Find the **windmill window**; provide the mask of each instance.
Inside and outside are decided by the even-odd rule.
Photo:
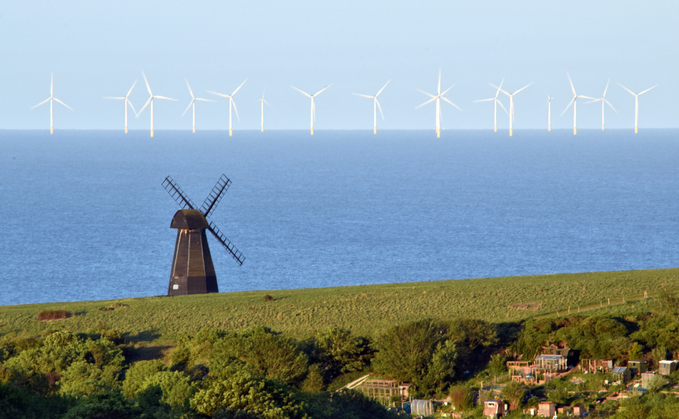
[[[174,290],[176,290],[180,287],[179,286],[178,284],[174,284],[173,287]]]

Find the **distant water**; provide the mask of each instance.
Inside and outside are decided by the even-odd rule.
[[[237,132],[230,138],[223,132],[158,132],[152,140],[147,132],[77,131],[0,131],[0,210],[3,226],[0,242],[1,305],[58,301],[93,300],[166,294],[176,230],[168,228],[177,206],[160,185],[169,174],[199,206],[222,172],[234,182],[212,218],[247,259],[240,268],[214,240],[211,245],[220,291],[298,288],[570,272],[679,267],[679,130],[606,131],[581,130],[576,138],[568,131],[516,131],[514,137],[490,131],[444,131],[440,140],[430,131],[358,131],[319,131],[311,138],[307,131]]]

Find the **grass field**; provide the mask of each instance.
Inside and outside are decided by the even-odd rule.
[[[327,288],[227,293],[173,297],[152,297],[116,300],[8,306],[0,307],[0,334],[15,331],[37,335],[51,329],[63,329],[81,332],[105,326],[123,331],[130,341],[159,344],[170,343],[180,334],[192,334],[205,326],[235,331],[254,325],[262,325],[299,339],[307,338],[320,330],[334,326],[349,329],[355,334],[374,337],[393,325],[427,317],[446,319],[461,317],[477,318],[495,322],[515,321],[534,316],[564,315],[568,312],[614,307],[622,303],[623,298],[629,303],[643,299],[646,291],[649,298],[657,296],[661,288],[679,290],[679,269],[547,275],[408,283]],[[61,320],[38,321],[38,313],[46,310],[67,310],[72,316]],[[265,299],[266,294],[272,296],[272,302]]]

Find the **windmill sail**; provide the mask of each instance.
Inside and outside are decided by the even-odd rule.
[[[187,209],[195,209],[196,207],[194,203],[188,198],[177,184],[173,180],[170,176],[167,176],[162,183],[162,185],[174,200],[178,203],[181,208]]]
[[[242,265],[245,259],[241,252],[231,243],[217,227],[212,221],[209,221],[209,227],[208,229],[227,250],[238,263]]]
[[[200,210],[204,215],[206,217],[208,217],[212,210],[215,209],[223,197],[224,194],[228,189],[232,182],[223,174],[217,182],[211,191],[201,207]]]

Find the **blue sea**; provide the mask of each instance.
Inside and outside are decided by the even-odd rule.
[[[220,245],[209,236],[220,291],[268,290],[555,273],[679,267],[679,130],[642,130],[637,136],[630,130],[580,130],[575,138],[570,131],[516,131],[511,139],[506,132],[445,130],[439,140],[429,131],[317,131],[312,138],[307,131],[235,131],[233,138],[221,131],[198,132],[158,131],[153,139],[146,132],[74,131],[0,131],[0,211],[3,227],[0,249],[0,305],[166,295],[176,232],[169,226],[177,206],[160,184],[169,174],[198,206],[223,173],[234,182],[211,218],[247,259],[240,267]]]

